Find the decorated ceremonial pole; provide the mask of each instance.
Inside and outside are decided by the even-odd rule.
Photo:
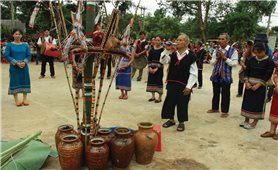
[[[84,61],[83,68],[83,73],[84,79],[83,77],[84,88],[83,109],[83,122],[82,124],[83,128],[82,128],[85,140],[85,148],[87,145],[87,143],[90,132],[91,122],[91,110],[93,106],[92,105],[92,98],[93,90],[96,90],[92,88],[93,81],[93,77],[92,72],[94,59],[97,60],[96,55],[94,54],[89,54]],[[86,1],[86,6],[85,10],[86,14],[86,22],[85,35],[87,40],[92,42],[92,34],[94,30],[95,24],[95,19],[97,11],[97,3],[94,1]],[[99,68],[97,64],[97,67],[94,68],[95,69]],[[98,70],[93,70],[96,71]]]
[[[95,2],[95,0],[91,1],[86,1],[86,6],[85,10],[86,14],[86,24],[85,35],[87,39],[91,40],[92,36],[93,31],[94,33],[94,29],[96,22],[95,24],[95,20],[98,10],[97,2]]]
[[[141,0],[139,0],[138,4],[136,8],[135,13],[132,18],[131,18],[129,23],[126,28],[124,33],[123,36],[122,42],[128,44],[129,44],[130,33],[133,27],[133,25],[137,15],[137,11],[139,7]],[[101,109],[98,121],[96,126],[99,127],[100,125],[100,123],[103,112],[104,107],[106,103],[106,101],[108,97],[109,91],[110,93],[111,86],[115,76],[121,60],[121,57],[120,57],[116,65],[114,72],[112,76],[112,79],[111,79],[105,96]],[[97,133],[93,134],[96,135],[96,134]]]

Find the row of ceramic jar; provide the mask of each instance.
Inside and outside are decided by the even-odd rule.
[[[55,137],[56,146],[58,149],[60,164],[63,170],[80,169],[81,164],[81,160],[86,160],[87,167],[91,170],[99,170],[106,169],[108,164],[109,159],[111,159],[112,163],[115,168],[127,168],[129,165],[135,152],[136,162],[140,164],[147,164],[151,163],[155,150],[157,142],[157,133],[153,129],[153,124],[148,122],[142,122],[138,124],[138,130],[134,132],[127,128],[121,127],[115,128],[114,133],[115,135],[112,134],[111,129],[99,129],[97,137],[90,139],[88,143],[86,149],[84,146],[86,138],[82,137],[83,141],[81,140],[79,135],[73,130],[73,126],[69,125],[63,125],[59,127]]]

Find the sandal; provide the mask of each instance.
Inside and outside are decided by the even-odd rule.
[[[180,132],[185,130],[185,126],[184,123],[179,123],[178,128],[177,126],[177,131],[181,131]]]
[[[170,120],[169,120],[162,125],[164,128],[168,128],[175,125],[175,122],[174,122]]]
[[[27,106],[30,104],[28,103],[26,103],[22,102],[22,105]]]
[[[254,129],[256,127],[254,126],[249,125],[251,124],[247,124],[243,126],[245,127],[243,128],[248,129]]]
[[[123,99],[123,96],[122,95],[117,98],[122,99]]]
[[[250,123],[244,122],[243,122],[239,124],[240,127],[244,127],[246,125]]]
[[[266,138],[270,137],[274,137],[275,134],[272,134],[272,133],[268,131],[260,135],[261,137]]]
[[[20,104],[16,104],[17,107],[21,107],[23,103],[18,103]]]
[[[218,110],[211,109],[206,112],[208,113],[219,113],[219,110]]]
[[[278,140],[278,134],[274,134],[272,138],[275,140]]]
[[[152,102],[150,101],[155,101],[157,99],[153,98],[151,98],[147,101]]]
[[[122,99],[127,100],[128,98],[127,94],[126,96],[125,94],[122,98]]]
[[[159,103],[163,100],[155,100],[155,103]]]
[[[222,118],[226,118],[230,115],[227,113],[223,113],[219,116]]]

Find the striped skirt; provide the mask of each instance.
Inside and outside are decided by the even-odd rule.
[[[117,72],[116,81],[116,89],[124,90],[129,91],[131,91],[131,73],[132,69],[131,66],[126,67],[128,68],[118,70]],[[125,65],[129,63],[129,60],[125,58],[122,58],[120,62],[119,66],[121,66]]]
[[[266,95],[266,88],[265,86],[261,86],[255,91],[254,91],[251,89],[245,89],[243,99],[241,110],[241,115],[247,118],[254,119],[264,119],[265,110],[265,106],[266,102],[265,103]]]

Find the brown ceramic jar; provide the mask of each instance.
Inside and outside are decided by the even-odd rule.
[[[113,137],[111,130],[112,129],[106,128],[102,128],[98,129],[97,137],[98,136],[104,139],[105,141],[108,145],[109,146],[111,141]]]
[[[72,125],[71,125],[65,124],[67,125],[63,125],[59,126],[55,135],[55,141],[57,151],[58,149],[58,145],[61,140],[62,142],[62,138],[66,135],[71,134],[77,134]]]
[[[133,156],[135,148],[134,141],[133,136],[132,138],[131,132],[128,128],[120,127],[115,129],[115,136],[111,141],[111,146],[112,162],[115,168],[127,168],[129,165]]]
[[[58,144],[59,160],[61,167],[64,170],[77,170],[81,168],[81,163],[83,146],[79,136],[72,134],[71,134],[63,137],[61,142]]]
[[[107,167],[109,156],[109,148],[107,144],[103,138],[97,137],[92,139],[91,139],[87,147],[86,151],[86,155],[87,165],[89,169],[90,170],[103,170],[107,169]]]
[[[140,164],[148,164],[152,162],[152,160],[156,147],[158,141],[157,134],[153,129],[153,124],[149,122],[142,122],[138,124],[138,132],[137,130],[134,136],[135,142],[135,150],[136,162]]]

